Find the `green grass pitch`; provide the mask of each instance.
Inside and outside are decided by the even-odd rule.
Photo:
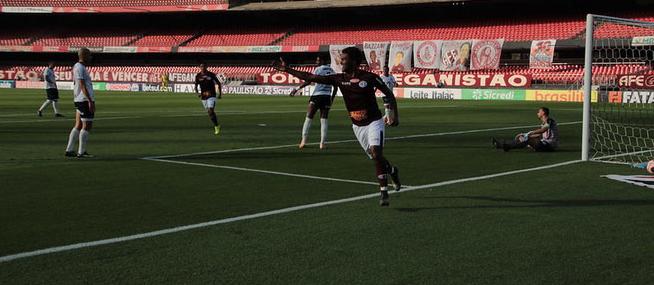
[[[600,175],[642,173],[627,167],[594,163],[577,163],[538,170],[393,194],[390,208],[379,208],[376,197],[225,223],[135,240],[69,250],[0,262],[0,284],[231,284],[651,284],[654,276],[654,191],[606,180]],[[97,157],[89,160],[65,159],[63,154],[73,112],[70,95],[63,91],[60,106],[67,118],[54,119],[50,108],[41,119],[34,114],[44,98],[43,91],[1,90],[0,94],[0,256],[131,235],[376,193],[374,169],[354,138],[340,98],[330,116],[330,141],[337,141],[321,152],[314,144],[303,151],[289,145],[297,144],[308,99],[256,96],[225,96],[216,108],[223,127],[220,137],[213,136],[211,124],[197,98],[190,94],[102,93],[97,94],[97,120],[87,150]],[[581,112],[579,104],[564,103],[400,100],[401,126],[387,129],[386,156],[401,169],[403,182],[412,187],[578,160],[580,156]],[[547,105],[561,125],[562,147],[557,153],[534,153],[526,150],[507,153],[490,149],[490,136],[508,137],[538,123],[534,113],[539,105]],[[214,153],[170,158],[174,162],[148,161],[140,158],[200,152]],[[311,135],[312,143],[319,140],[319,124],[315,119]],[[321,180],[312,176],[350,181]]]

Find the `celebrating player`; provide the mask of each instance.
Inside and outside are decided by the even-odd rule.
[[[507,152],[513,149],[525,148],[529,146],[534,150],[540,152],[548,152],[556,150],[559,144],[559,132],[557,122],[549,116],[550,112],[549,108],[545,107],[538,108],[537,115],[542,124],[540,128],[524,133],[519,134],[511,141],[509,143],[505,142],[501,143],[496,139],[492,137],[492,143],[495,148],[502,149]]]
[[[328,123],[328,116],[330,108],[337,91],[337,88],[326,84],[316,84],[313,92],[310,98],[307,112],[302,131],[302,137],[299,146],[300,149],[304,148],[307,141],[313,118],[318,110],[320,110],[321,136],[320,143],[320,149],[324,149],[327,137]],[[319,56],[316,60],[318,66],[313,73],[320,76],[327,76],[335,73],[333,69],[327,64],[328,60],[323,56]],[[290,96],[295,96],[298,91],[311,84],[309,81],[305,81],[302,85],[292,91]]]
[[[85,66],[91,61],[91,53],[89,49],[85,48],[81,48],[78,52],[79,61],[73,66],[74,94],[74,101],[76,112],[75,125],[71,131],[66,149],[65,156],[70,157],[87,158],[92,156],[87,153],[86,148],[88,137],[92,128],[95,110],[94,93],[91,78]],[[75,153],[74,149],[75,141],[79,141],[78,151]]]
[[[46,100],[38,110],[37,113],[38,116],[41,117],[43,111],[47,106],[51,104],[56,117],[63,117],[63,115],[59,114],[58,109],[58,101],[59,97],[54,70],[54,63],[50,62],[47,67],[44,71],[43,75],[45,83],[46,95]]]
[[[353,123],[353,130],[359,142],[368,155],[375,163],[377,176],[379,183],[381,195],[380,206],[389,206],[388,181],[388,175],[391,178],[396,190],[400,190],[401,186],[398,168],[390,164],[383,154],[384,130],[384,124],[396,127],[399,123],[399,118],[396,100],[393,94],[376,74],[359,69],[362,59],[362,51],[355,47],[344,48],[341,54],[341,60],[343,67],[343,73],[324,76],[298,71],[289,67],[282,59],[274,64],[274,68],[280,71],[288,73],[306,81],[335,86],[341,90],[347,110]],[[385,116],[382,115],[377,103],[375,93],[378,88],[384,95]]]
[[[195,91],[201,99],[204,107],[207,111],[210,119],[214,125],[214,134],[218,136],[221,127],[218,122],[218,120],[214,110],[216,103],[216,94],[218,94],[218,99],[222,98],[222,86],[216,75],[212,72],[208,71],[206,64],[202,63],[200,66],[201,70],[196,76],[195,83]],[[200,87],[200,92],[198,92],[198,84]]]

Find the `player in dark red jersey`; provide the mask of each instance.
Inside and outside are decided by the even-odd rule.
[[[214,125],[214,132],[217,136],[220,132],[220,127],[215,112],[216,96],[218,93],[218,99],[222,98],[222,87],[220,82],[213,72],[208,71],[206,64],[202,63],[200,66],[201,70],[196,76],[195,83],[195,91],[201,99],[204,107]],[[198,86],[200,86],[200,90],[198,90]]]
[[[384,130],[384,125],[395,126],[399,125],[399,117],[397,105],[394,95],[378,75],[359,69],[363,56],[361,50],[355,47],[348,47],[341,52],[341,62],[343,66],[343,72],[341,73],[323,76],[295,70],[289,67],[282,59],[274,64],[274,68],[280,71],[289,73],[305,81],[331,85],[340,89],[343,95],[346,108],[353,123],[353,130],[358,140],[370,158],[375,161],[376,172],[380,187],[381,195],[380,206],[389,206],[388,183],[388,176],[390,176],[396,190],[400,190],[401,186],[398,168],[390,164],[383,154]],[[385,117],[378,106],[375,94],[376,90],[380,90],[384,95]]]

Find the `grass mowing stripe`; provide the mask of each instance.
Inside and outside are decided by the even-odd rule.
[[[171,228],[144,233],[120,237],[53,247],[38,250],[3,256],[0,257],[0,263],[19,259],[73,250],[123,242],[185,231],[217,225],[258,218],[325,206],[339,204],[371,198],[378,197],[378,193],[364,195],[341,199],[297,206],[240,216]],[[452,180],[406,188],[403,192],[440,187],[455,184],[488,179],[505,176],[559,167],[581,162],[578,160],[564,162],[541,166],[486,175]]]
[[[147,160],[157,159],[176,158],[192,156],[227,153],[246,151],[266,150],[293,147],[297,147],[297,144],[285,144],[287,145],[282,145],[258,147],[232,149],[202,152],[179,154],[146,157],[140,158]],[[417,138],[440,136],[462,134],[466,134],[483,132],[508,130],[529,128],[532,127],[537,127],[540,125],[530,125],[528,126],[516,126],[468,130],[445,132],[422,134],[394,137],[387,138],[384,140],[397,140]],[[357,142],[356,138],[348,140],[329,141],[325,144],[336,144],[353,142]],[[573,122],[568,122],[560,123],[557,125],[573,125],[583,123],[580,121],[575,121]],[[305,145],[316,145],[320,143],[308,143]]]
[[[378,185],[378,183],[374,182],[345,179],[327,177],[308,175],[290,173],[274,171],[255,169],[238,167],[222,165],[215,165],[211,164],[199,163],[180,161],[161,159],[151,159],[144,159],[144,160],[186,165],[206,167],[225,169],[232,170],[251,172],[277,175],[311,179],[332,181],[371,185]]]

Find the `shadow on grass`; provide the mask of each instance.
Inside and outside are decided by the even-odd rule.
[[[626,200],[602,200],[590,199],[568,200],[534,200],[520,199],[504,198],[485,196],[442,196],[438,197],[425,197],[428,199],[464,199],[480,201],[497,202],[502,204],[490,205],[446,206],[426,207],[403,207],[394,209],[401,212],[417,212],[427,210],[467,209],[491,209],[514,208],[556,208],[579,207],[617,206],[654,206],[654,200],[636,200],[632,199]],[[503,203],[524,203],[524,205],[510,204]]]

